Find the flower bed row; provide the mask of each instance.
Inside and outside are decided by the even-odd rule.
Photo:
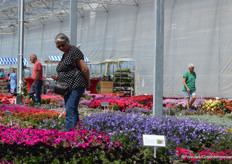
[[[58,105],[58,104],[63,102],[64,100],[62,96],[54,94],[50,94],[48,95],[41,95],[41,100],[43,104],[45,104]],[[0,94],[0,102],[3,104],[14,104],[15,102],[15,96],[14,96],[10,94]],[[31,102],[30,101],[28,98],[26,101],[25,99],[25,102],[26,104]]]
[[[38,144],[43,143],[49,146],[53,146],[74,147],[82,147],[82,148],[90,146],[94,146],[106,144],[107,147],[111,147],[112,145],[110,142],[110,137],[102,132],[98,132],[95,130],[87,130],[83,127],[79,127],[79,129],[75,130],[75,129],[70,132],[64,132],[56,130],[50,130],[34,128],[36,129],[30,128],[20,128],[16,127],[8,128],[4,126],[0,126],[0,132],[1,130],[0,137],[1,143],[4,143],[12,145],[13,144],[22,144],[25,146],[35,145]]]
[[[186,106],[186,99],[184,98],[175,99],[171,98],[165,98],[163,101],[164,106],[170,105],[172,106],[176,105],[175,106],[180,108],[181,109],[185,108]],[[196,100],[193,105],[193,106],[198,107],[202,107],[206,99],[205,98],[203,99],[196,99]]]
[[[215,114],[230,114],[232,111],[232,101],[230,100],[220,99],[222,100],[214,100],[210,99],[212,100],[204,101],[204,105],[203,105],[202,109],[209,112],[213,112]]]
[[[112,151],[116,150],[120,149],[120,144],[116,142],[112,144],[110,137],[103,132],[98,132],[95,130],[87,130],[83,127],[79,126],[75,129],[69,132],[64,132],[56,130],[48,130],[44,129],[32,128],[20,128],[16,127],[8,128],[4,126],[0,126],[0,159],[3,159],[9,162],[25,163],[51,163],[56,161],[61,162],[87,162],[85,163],[94,162],[102,162],[101,158],[104,153],[109,153]]]
[[[194,153],[187,149],[185,149],[181,147],[177,147],[176,149],[177,155],[183,159],[183,161],[190,162],[195,163],[193,162],[200,161],[206,163],[219,163],[224,161],[225,164],[227,160],[227,163],[232,160],[232,153],[230,149],[226,149],[226,147],[224,151],[214,151],[209,148],[205,150],[198,150],[198,152],[196,153]]]
[[[8,124],[8,127],[0,125],[0,138],[3,133],[3,141],[0,139],[0,150],[8,150],[4,153],[0,151],[0,158],[10,162],[21,161],[18,163],[33,163],[34,159],[37,163],[44,158],[51,163],[57,160],[63,163],[67,162],[78,163],[88,163],[89,161],[97,163],[105,161],[116,161],[120,159],[129,163],[136,161],[139,163],[154,163],[153,152],[153,147],[142,147],[142,134],[149,134],[165,135],[167,139],[167,147],[157,149],[157,160],[162,160],[157,163],[166,163],[176,159],[176,147],[181,147],[188,150],[192,153],[197,155],[198,150],[203,150],[207,147],[215,146],[219,153],[227,146],[232,150],[231,141],[228,135],[231,134],[227,128],[223,128],[209,123],[198,120],[192,120],[187,117],[180,119],[173,117],[158,118],[131,113],[134,108],[129,111],[121,112],[98,114],[94,114],[81,120],[82,126],[72,132],[69,139],[66,133],[58,130],[63,129],[64,122],[64,118],[57,119],[58,115],[54,113],[54,117],[50,117],[52,111],[41,109],[37,109],[26,107],[1,105],[0,112],[7,110],[14,112],[13,121],[13,126]],[[97,134],[100,131],[104,131],[105,136],[111,137],[111,142],[118,142],[116,146],[97,145],[88,146],[84,144],[89,141],[88,136],[93,134],[93,128]],[[22,128],[16,127],[18,122],[14,119],[27,113],[34,114],[41,111],[45,113],[43,118],[48,119],[45,122],[36,116],[30,117],[25,117]],[[71,136],[78,131],[83,131],[81,138],[77,136]],[[2,121],[6,122],[7,118],[4,116]],[[27,128],[32,125],[34,128]],[[119,142],[123,147],[118,146]],[[69,160],[66,156],[72,157]],[[137,112],[141,112],[140,107]],[[80,141],[82,145],[79,145]],[[131,114],[126,114],[126,112]],[[67,140],[65,140],[65,135]]]
[[[47,104],[53,105],[56,106],[63,107],[64,105],[64,98],[60,95],[52,94],[48,94],[50,95],[41,95],[41,99],[42,103]]]
[[[4,163],[9,163],[7,162],[16,163],[136,163],[134,162],[141,163],[162,163],[161,159],[149,159],[145,156],[137,149],[130,148],[121,146],[118,142],[112,142],[109,135],[101,131],[101,132],[94,130],[87,130],[80,125],[76,128],[69,132],[64,132],[56,130],[52,130],[33,128],[23,128],[13,127],[9,128],[0,125],[0,161]]]
[[[61,112],[54,111],[45,109],[37,109],[30,107],[21,106],[15,105],[10,106],[6,105],[1,105],[0,108],[0,116],[3,116],[3,112],[6,111],[11,111],[13,113],[13,117],[15,117],[19,118],[19,119],[24,121],[35,120],[52,119],[57,119]]]
[[[14,104],[15,102],[15,96],[13,96],[9,94],[3,95],[5,94],[0,94],[0,102],[4,104]]]
[[[45,105],[49,105],[51,107],[61,108],[65,106],[64,103],[64,99],[61,95],[53,94],[50,94],[46,95],[41,95],[41,104],[44,104],[45,106],[45,108],[50,108]],[[34,106],[34,103],[32,99],[26,99],[25,102],[26,105],[29,106]]]
[[[82,105],[87,105],[92,108],[97,108],[101,107],[101,102],[109,102],[110,105],[114,107],[113,108],[121,110],[119,111],[123,111],[127,108],[132,108],[137,107],[144,108],[150,110],[153,106],[153,95],[141,95],[139,96],[126,97],[110,96],[93,98],[90,100],[84,100],[79,103]],[[182,109],[186,108],[186,99],[182,98],[176,99],[171,99],[165,98],[163,101],[163,103],[164,107],[173,108],[178,108],[182,110]],[[199,108],[203,106],[206,99],[197,99],[194,103],[193,105],[197,108]]]
[[[153,105],[153,95],[138,95],[140,96],[125,97],[127,99],[131,100],[135,100],[140,104],[144,105],[145,108],[146,106],[146,109],[151,109],[151,108]]]
[[[210,146],[220,141],[222,142],[227,139],[225,135],[226,133],[225,129],[221,127],[217,127],[216,125],[205,122],[202,122],[198,120],[195,121],[188,118],[180,119],[174,117],[158,118],[147,116],[142,116],[135,114],[126,114],[119,112],[114,113],[100,114],[94,114],[89,117],[85,117],[81,122],[89,129],[94,129],[106,132],[110,134],[114,142],[120,142],[123,146],[127,147],[131,147],[136,146],[140,149],[143,149],[142,134],[148,134],[165,135],[167,138],[167,147],[163,149],[158,149],[159,158],[161,158],[164,153],[167,159],[174,158],[175,156],[176,147],[182,147],[193,150],[198,150],[205,145]]]
[[[109,103],[114,109],[118,110],[123,111],[127,108],[132,108],[137,107],[144,108],[149,110],[152,108],[153,104],[153,95],[143,95],[128,97],[120,97],[120,95],[114,94],[91,94],[87,92],[85,92],[85,93],[81,99],[80,104],[82,106],[88,106],[92,108],[100,108],[101,106],[101,102],[109,102]],[[64,102],[63,98],[59,95],[50,94],[48,95],[41,95],[42,100],[42,104],[47,104],[51,106],[58,107],[64,107]],[[173,108],[177,108],[182,109],[186,108],[186,100],[183,98],[164,98],[163,102],[164,106],[164,107]],[[4,95],[0,95],[1,102],[5,104],[13,104],[15,100],[14,96],[8,95],[9,96]],[[205,99],[197,99],[193,105],[197,107],[202,107],[204,104]],[[33,102],[30,100],[25,100],[26,104],[30,104]],[[45,107],[48,108],[50,107]]]
[[[101,107],[101,102],[108,102],[114,109],[122,111],[125,111],[126,108],[140,107],[144,107],[145,109],[149,109],[151,108],[147,106],[143,106],[145,105],[139,103],[135,100],[131,99],[127,99],[119,97],[100,97],[98,98],[94,98],[94,99],[90,101],[89,106],[89,107],[94,108]]]

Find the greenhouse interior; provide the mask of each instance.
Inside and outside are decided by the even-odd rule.
[[[145,163],[169,164],[190,163],[196,164],[215,163],[231,163],[232,159],[232,54],[232,36],[232,0],[226,0],[0,0],[0,163],[6,164],[23,163],[107,163],[132,163],[136,164]]]

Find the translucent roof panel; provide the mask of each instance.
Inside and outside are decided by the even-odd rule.
[[[32,28],[38,24],[43,25],[54,22],[59,21],[64,21],[62,20],[70,15],[70,0],[24,0],[24,12],[25,28],[28,29]],[[18,30],[18,10],[19,0],[0,0],[0,34],[11,34]],[[103,11],[108,12],[111,5],[138,5],[140,0],[78,0],[78,4],[77,7],[79,16],[84,16],[84,11],[91,10],[96,12],[99,11]]]

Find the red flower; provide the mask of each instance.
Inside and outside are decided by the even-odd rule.
[[[191,158],[192,163],[193,162],[197,161],[197,159],[195,158]]]

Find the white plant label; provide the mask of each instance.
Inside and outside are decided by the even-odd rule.
[[[101,102],[101,106],[105,107],[109,106],[109,103],[107,102]]]
[[[12,121],[11,116],[14,114],[10,111],[4,111],[3,114],[6,115],[10,116],[10,124],[12,127]]]
[[[146,146],[154,146],[154,158],[156,158],[156,147],[166,147],[166,139],[164,135],[143,135],[143,145]]]
[[[166,139],[164,135],[143,135],[143,145],[146,146],[162,147],[166,147]]]

